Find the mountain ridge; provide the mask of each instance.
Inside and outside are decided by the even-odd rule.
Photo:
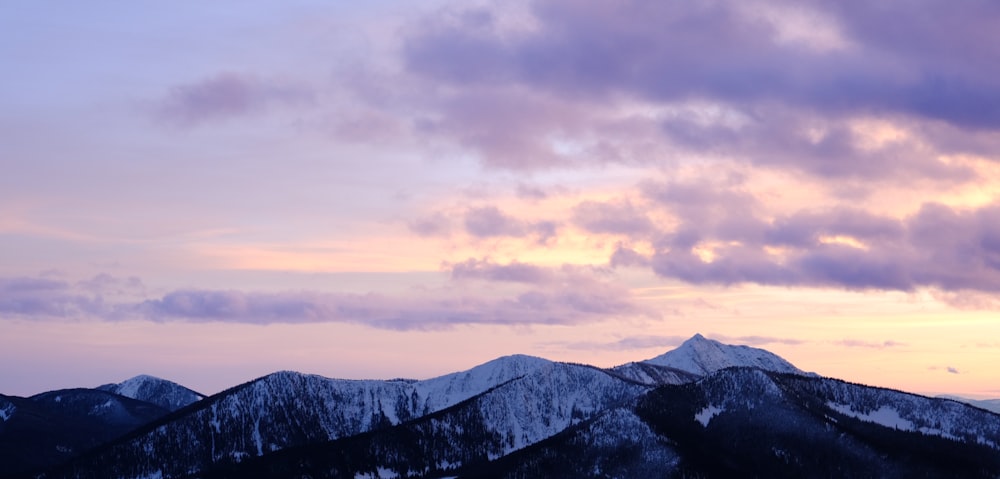
[[[779,356],[762,349],[724,344],[697,334],[673,350],[653,358],[608,368],[554,361],[526,355],[508,355],[457,372],[422,380],[335,379],[291,371],[277,371],[198,400],[150,420],[112,441],[75,455],[61,467],[48,467],[36,478],[300,477],[426,477],[633,477],[645,475],[727,477],[734,473],[797,476],[815,474],[802,463],[836,476],[837,461],[810,461],[805,443],[838,459],[860,474],[904,477],[924,470],[929,477],[946,477],[938,461],[957,461],[965,470],[1000,475],[1000,416],[964,403],[856,384],[804,372]],[[0,397],[0,430],[19,414],[19,407],[42,398]],[[118,383],[120,392],[137,393],[147,384],[173,383],[146,375]],[[715,469],[700,454],[708,446],[732,460],[731,468]],[[784,460],[749,455],[722,440],[730,435],[759,455],[787,454]],[[930,457],[919,470],[907,465],[906,456]],[[160,407],[106,391],[94,391],[153,407]],[[857,439],[840,444],[831,430]],[[880,456],[893,458],[882,466],[877,461]]]

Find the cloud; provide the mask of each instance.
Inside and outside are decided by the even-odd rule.
[[[427,237],[432,236],[443,236],[448,234],[451,230],[451,221],[449,217],[442,213],[435,213],[412,221],[407,225],[410,231],[419,235]]]
[[[493,263],[487,260],[470,259],[464,262],[450,265],[452,279],[461,280],[474,279],[533,284],[539,284],[551,281],[552,275],[550,271],[544,268],[529,264],[514,262],[505,265]]]
[[[533,223],[520,220],[507,214],[495,206],[482,206],[468,209],[464,215],[464,224],[466,232],[475,238],[518,237],[536,236],[539,241],[543,243],[555,235],[558,227],[556,223],[549,221],[542,221]]]
[[[613,293],[593,294],[566,288],[553,290],[530,290],[507,297],[495,298],[451,294],[440,297],[407,297],[376,294],[346,294],[303,292],[262,293],[212,290],[184,290],[171,292],[158,299],[147,300],[133,307],[131,312],[138,317],[161,321],[204,321],[258,324],[284,323],[351,322],[382,329],[401,330],[434,330],[463,325],[489,324],[496,325],[525,326],[545,324],[554,325],[569,325],[627,315],[645,313],[626,297],[620,297]]]
[[[734,2],[659,2],[648,0],[612,4],[549,0],[532,3],[531,17],[536,27],[520,31],[504,30],[494,21],[454,21],[454,17],[469,16],[468,9],[441,21],[426,23],[406,40],[405,57],[410,69],[423,75],[456,84],[489,84],[517,82],[567,95],[605,97],[619,91],[659,101],[697,97],[716,98],[731,102],[777,101],[803,108],[830,112],[859,111],[897,112],[990,129],[1000,126],[997,72],[982,65],[997,65],[1000,49],[988,40],[1000,9],[985,2],[964,2],[930,1],[917,13],[905,2],[889,2],[874,6],[853,2],[816,1],[804,4],[781,1],[760,2],[756,9]],[[816,48],[816,37],[800,24],[797,35],[789,35],[795,22],[811,16],[821,18],[830,38],[827,48]],[[479,11],[479,18],[497,18],[500,12]],[[781,12],[799,12],[798,20]],[[760,15],[763,6],[774,14]]]
[[[612,266],[639,266],[647,264],[660,276],[698,284],[750,284],[906,291],[924,288],[947,292],[943,297],[951,304],[980,308],[994,304],[980,295],[965,297],[966,293],[992,293],[1000,289],[1000,203],[962,209],[935,203],[924,203],[914,214],[901,218],[877,215],[858,208],[839,206],[805,209],[782,215],[770,214],[757,199],[738,186],[696,180],[692,182],[644,183],[645,196],[663,213],[675,217],[675,225],[652,243],[655,251],[649,256],[619,244],[609,261]]]
[[[615,202],[607,202],[585,201],[575,207],[572,214],[572,220],[575,225],[591,233],[604,234],[623,234],[631,236],[640,236],[651,234],[655,229],[653,224],[649,218],[627,201]]]
[[[954,367],[950,366],[940,367],[936,366],[932,366],[927,369],[934,370],[943,370],[948,373],[951,374],[961,374],[960,370]]]
[[[798,339],[767,336],[759,336],[755,335],[747,336],[730,336],[713,334],[709,336],[717,340],[729,343],[736,343],[754,346],[761,346],[771,344],[798,345],[806,344],[807,341]]]
[[[757,2],[662,2],[643,0],[614,4],[540,0],[521,6],[508,4],[466,6],[458,2],[404,28],[401,60],[414,85],[420,83],[420,134],[440,137],[478,153],[485,166],[521,171],[603,165],[608,162],[665,166],[694,157],[713,158],[801,172],[820,178],[857,181],[916,180],[957,183],[974,179],[976,173],[965,165],[944,161],[940,157],[973,150],[992,155],[1000,120],[1000,69],[981,65],[1000,65],[1000,49],[989,40],[1000,11],[981,2],[933,0],[916,13],[905,1],[884,2],[877,8],[856,2],[764,0]],[[924,10],[940,15],[941,23],[927,21]],[[871,125],[873,121],[896,132],[888,135]]]
[[[162,102],[157,113],[159,118],[169,123],[181,126],[194,126],[208,121],[221,120],[250,115],[273,105],[296,105],[312,103],[312,93],[301,87],[279,82],[262,80],[252,75],[224,72],[197,82],[175,86]]]
[[[0,319],[82,319],[111,321],[134,320],[243,323],[248,324],[346,322],[393,330],[434,330],[466,325],[571,325],[614,318],[657,315],[634,300],[629,290],[606,280],[607,271],[598,268],[571,266],[546,268],[520,263],[500,265],[484,260],[471,260],[451,266],[454,284],[444,288],[422,290],[420,294],[362,294],[310,291],[285,291],[267,292],[207,289],[180,289],[150,297],[138,278],[118,278],[104,274],[83,281],[73,282],[27,277],[0,278]],[[499,292],[488,284],[497,281],[509,282],[520,287]]]
[[[845,339],[844,340],[836,341],[835,344],[842,346],[854,348],[882,349],[904,346],[906,344],[891,340],[887,340],[882,342],[864,341],[865,340]]]
[[[624,351],[641,349],[660,348],[673,348],[680,345],[688,338],[680,336],[648,335],[643,335],[639,336],[628,336],[615,341],[608,342],[590,341],[563,343],[558,345],[571,349],[584,350],[607,350]]]
[[[0,315],[30,319],[49,317],[68,318],[76,318],[92,315],[106,314],[109,310],[99,295],[89,295],[76,291],[69,282],[41,278],[23,277],[12,277],[10,278],[0,278]]]

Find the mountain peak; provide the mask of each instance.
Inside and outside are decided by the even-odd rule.
[[[110,392],[134,399],[152,403],[171,411],[179,409],[203,398],[203,395],[171,381],[144,374],[141,374],[116,384],[108,384],[100,386],[96,389]]]
[[[678,348],[644,362],[661,366],[666,366],[699,375],[706,375],[721,369],[734,366],[755,367],[770,371],[800,374],[805,374],[789,362],[778,356],[765,350],[743,345],[728,345],[705,337],[699,333],[684,342]]]

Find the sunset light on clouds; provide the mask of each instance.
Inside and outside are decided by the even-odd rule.
[[[605,367],[656,356],[698,333],[727,342],[765,347],[805,370],[858,382],[922,393],[1000,398],[1000,42],[996,41],[1000,4],[987,1],[537,1],[90,3],[15,1],[0,8],[0,266],[0,393],[26,395],[60,387],[93,386],[147,372],[210,394],[269,372],[288,369],[342,378],[432,377],[514,352]]]

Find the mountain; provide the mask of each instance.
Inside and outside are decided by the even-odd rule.
[[[271,374],[203,399],[147,422],[60,465],[55,462],[39,478],[228,478],[579,477],[1000,477],[1000,415],[949,399],[931,398],[806,374],[778,356],[761,349],[726,345],[697,335],[661,357],[605,369],[520,355],[501,357],[468,370],[426,380],[339,380],[287,371]],[[0,438],[6,427],[32,399],[0,397]]]
[[[996,477],[1000,472],[1000,416],[950,400],[930,398],[824,378],[779,373],[750,368],[725,368],[693,383],[660,386],[637,394],[579,365],[557,365],[553,370],[539,373],[555,376],[554,385],[526,376],[471,400],[414,421],[336,440],[291,448],[206,471],[199,476],[209,479],[307,477],[460,477],[520,478],[677,477],[727,478],[732,477]],[[545,390],[565,391],[574,384],[586,385],[588,403],[598,407],[565,417],[556,412],[581,403],[580,396],[556,400],[562,406],[543,410],[532,409],[550,402]],[[510,440],[512,431],[535,429],[522,444]]]
[[[122,463],[122,457],[148,457],[148,461],[129,461],[129,467],[114,474],[130,477],[150,476],[176,477],[190,472],[238,462],[267,453],[301,445],[334,440],[392,426],[424,416],[486,392],[500,385],[553,366],[552,361],[520,355],[500,358],[469,370],[423,381],[401,380],[386,381],[366,380],[340,380],[291,372],[274,373],[207,398],[188,408],[136,431],[126,440],[81,460],[67,477],[103,477],[103,467]]]
[[[111,440],[167,414],[167,410],[151,403],[136,400],[108,392],[90,389],[69,389],[44,393],[28,398],[0,395],[0,477],[41,469],[63,461],[94,447]]]
[[[956,396],[944,395],[940,397],[954,400],[972,405],[995,413],[1000,413],[1000,399],[975,400]]]
[[[200,400],[204,398],[203,395],[173,382],[147,375],[139,375],[117,384],[105,384],[96,389],[110,392],[134,399],[151,403],[158,405],[169,411],[175,411]]]
[[[769,371],[797,374],[805,374],[786,360],[765,350],[746,346],[739,346],[727,345],[704,337],[697,334],[673,350],[661,355],[645,361],[643,363],[659,366],[664,366],[701,376],[729,367],[754,367]]]

